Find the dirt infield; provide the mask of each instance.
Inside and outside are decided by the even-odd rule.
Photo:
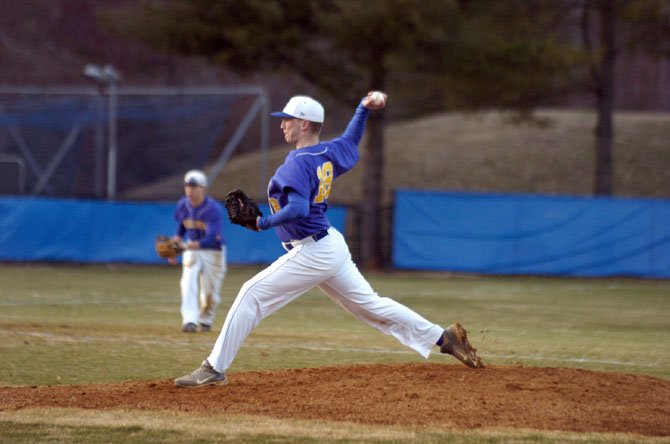
[[[170,380],[132,382],[78,386],[0,387],[0,411],[39,407],[72,407],[90,409],[176,410],[190,412],[247,414],[283,418],[318,419],[374,424],[417,425],[435,425],[457,429],[502,427],[583,432],[626,432],[651,436],[670,436],[670,381],[641,375],[607,373],[561,368],[488,367],[476,371],[460,365],[426,364],[398,364],[394,365],[356,365],[280,371],[231,373],[228,386],[212,386],[193,389],[177,389]]]

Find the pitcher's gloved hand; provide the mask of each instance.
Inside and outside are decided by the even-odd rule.
[[[240,225],[258,232],[257,219],[258,217],[263,215],[259,207],[254,200],[247,196],[242,190],[237,189],[228,193],[224,199],[224,204],[226,208],[230,222],[236,224]]]

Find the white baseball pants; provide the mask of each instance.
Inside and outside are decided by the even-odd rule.
[[[245,339],[262,320],[309,290],[317,286],[336,303],[360,320],[386,334],[394,337],[400,342],[427,358],[443,332],[443,328],[429,321],[403,305],[389,298],[381,297],[374,291],[353,262],[344,238],[334,227],[328,229],[329,235],[315,242],[310,238],[292,243],[294,247],[243,285],[230,309],[213,349],[207,360],[217,371],[224,372],[231,364]]]
[[[180,283],[181,293],[181,304],[182,326],[188,323],[212,325],[220,299],[221,286],[227,270],[226,247],[222,246],[221,250],[185,250],[182,259],[182,275]]]

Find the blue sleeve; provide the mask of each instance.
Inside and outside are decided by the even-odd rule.
[[[341,137],[347,138],[353,141],[354,145],[358,145],[363,136],[367,120],[370,113],[370,110],[366,108],[361,104],[359,104],[352,119],[349,123],[347,127]]]
[[[201,248],[217,248],[220,241],[221,224],[222,224],[221,218],[222,212],[217,203],[213,202],[208,210],[206,224],[205,235],[199,242]]]
[[[177,226],[176,233],[176,235],[182,238],[184,237],[185,233],[185,228],[182,222],[179,222]]]
[[[258,228],[261,230],[265,230],[275,226],[293,222],[308,216],[309,212],[309,200],[291,189],[288,194],[288,202],[281,210],[274,214],[261,217],[258,222]]]
[[[182,213],[182,204],[181,199],[177,204],[176,211],[175,209],[174,217],[177,222],[176,230],[175,231],[177,236],[181,237],[183,238],[186,230],[183,224],[183,219],[181,215]]]

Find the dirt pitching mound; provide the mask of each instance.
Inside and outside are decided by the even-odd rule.
[[[180,389],[173,386],[172,380],[144,381],[77,386],[0,387],[0,410],[42,407],[71,407],[93,409],[177,410],[198,413],[222,412],[285,418],[320,419],[372,424],[417,425],[433,425],[458,429],[505,427],[583,432],[625,432],[653,436],[670,436],[670,381],[641,375],[605,373],[563,368],[490,367],[474,370],[461,365],[427,364],[398,364],[394,365],[356,365],[267,372],[230,373],[228,386],[211,386],[194,389]]]

